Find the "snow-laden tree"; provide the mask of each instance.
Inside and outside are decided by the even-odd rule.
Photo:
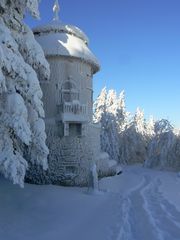
[[[125,164],[142,163],[146,158],[147,141],[146,134],[146,123],[144,117],[144,112],[138,108],[137,108],[136,112],[131,121],[127,124],[125,129],[120,134],[120,140],[121,138],[120,145],[120,162]]]
[[[108,153],[110,157],[122,164],[144,163],[145,166],[150,167],[158,167],[162,169],[169,169],[180,170],[180,131],[175,131],[175,130],[168,120],[164,119],[155,122],[152,116],[147,122],[144,117],[144,113],[141,109],[137,108],[135,115],[131,116],[126,110],[125,99],[125,94],[123,90],[120,94],[118,98],[114,90],[107,91],[105,87],[101,92],[95,103],[94,121],[101,123],[101,147],[103,151]]]
[[[155,134],[155,121],[152,115],[146,123],[146,134],[150,141],[151,138],[152,140],[152,138]]]
[[[106,107],[107,95],[107,91],[105,86],[101,91],[101,92],[97,98],[94,103],[94,108],[93,121],[96,123],[101,122],[102,117],[106,112]]]
[[[42,96],[42,92],[39,84],[38,77],[44,78],[45,80],[49,78],[49,67],[42,50],[35,40],[32,31],[23,22],[23,18],[26,11],[29,11],[33,17],[39,17],[38,6],[38,0],[1,0],[0,3],[0,140],[0,172],[6,177],[12,180],[16,184],[23,186],[24,178],[28,165],[27,161],[24,157],[24,149],[26,148],[31,161],[42,165],[44,169],[47,169],[47,160],[48,150],[45,143],[46,136],[44,123],[43,119],[44,115],[43,105],[41,100]]]
[[[180,166],[180,150],[179,152],[180,143],[179,132],[175,132],[174,128],[173,127],[169,121],[165,119],[161,119],[161,120],[155,122],[155,124],[154,128],[155,134],[151,141],[150,142],[148,148],[148,153],[147,158],[145,164],[145,166],[150,167],[152,167],[164,169],[175,169]]]
[[[119,96],[116,101],[117,103],[117,105],[115,113],[116,119],[118,126],[118,131],[119,133],[123,131],[124,131],[124,130],[128,124],[129,120],[130,113],[126,111],[125,96],[125,92],[124,90],[120,92]]]
[[[114,143],[116,136],[117,129],[116,128],[116,120],[114,115],[113,114],[116,97],[116,93],[113,91],[109,91],[108,94],[106,88],[103,88],[100,94],[94,104],[94,122],[98,122],[101,123],[101,133],[100,131],[101,147],[102,151],[107,152],[110,156],[111,158],[116,159],[117,159],[117,147]]]
[[[103,88],[99,96],[95,102],[94,105],[94,121],[96,122],[100,122],[101,124],[101,149],[109,154],[111,158],[117,161],[119,161],[119,133],[123,128],[125,124],[123,123],[126,121],[127,115],[125,108],[125,101],[124,97],[125,97],[124,91],[123,91],[118,98],[117,94],[114,90],[110,90],[107,92],[106,88]]]
[[[102,118],[102,123],[101,121],[102,126],[101,137],[101,144],[103,151],[108,153],[110,155],[111,159],[118,161],[119,157],[119,143],[118,130],[118,126],[116,117],[117,107],[117,95],[115,91],[113,90],[109,90],[107,95],[106,106],[106,111],[103,117]]]
[[[145,135],[146,133],[146,124],[144,116],[144,111],[139,108],[137,108],[134,118],[134,124],[136,131],[142,135]]]

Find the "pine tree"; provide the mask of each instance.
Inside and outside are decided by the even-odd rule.
[[[113,90],[109,90],[107,95],[106,108],[106,118],[104,122],[103,127],[102,135],[104,135],[104,139],[102,139],[102,149],[110,155],[111,159],[113,159],[117,161],[119,160],[119,145],[118,126],[116,117],[117,107],[117,95],[115,91]]]
[[[147,122],[146,125],[146,134],[149,140],[151,140],[155,134],[155,122],[153,116],[151,116]]]
[[[146,125],[143,111],[138,108],[137,109],[135,115],[126,127],[120,134],[120,140],[121,138],[120,145],[120,162],[124,164],[143,163],[146,158],[147,141],[146,136]]]
[[[125,94],[123,90],[117,98],[115,90],[106,91],[105,87],[95,102],[95,109],[94,118],[96,121],[101,123],[101,146],[102,150],[108,153],[112,159],[114,159],[122,164],[144,163],[144,166],[151,167],[158,167],[162,169],[167,169],[180,170],[180,131],[175,130],[169,121],[165,119],[160,120],[155,122],[152,116],[147,122],[144,117],[144,113],[141,109],[137,108],[135,115],[130,117],[130,113],[126,112],[125,98]]]
[[[39,84],[38,77],[44,78],[44,80],[49,79],[49,67],[42,50],[35,40],[32,31],[23,22],[23,17],[26,11],[29,11],[33,17],[39,17],[38,6],[38,0],[1,0],[0,3],[0,140],[0,172],[6,177],[12,180],[14,184],[18,184],[23,186],[24,178],[28,165],[27,161],[24,157],[24,149],[26,148],[31,161],[42,165],[45,170],[47,167],[47,160],[48,150],[45,143],[46,136],[44,123],[43,119],[44,115],[43,105],[41,100],[42,96],[42,92]]]
[[[102,116],[106,113],[106,109],[107,95],[107,91],[105,86],[101,91],[101,92],[94,103],[94,108],[93,121],[96,123],[101,122]]]
[[[95,102],[94,107],[95,111],[94,112],[94,118],[95,122],[100,122],[101,124],[101,148],[103,151],[108,153],[111,158],[117,161],[119,161],[119,133],[123,126],[124,128],[124,121],[126,120],[127,114],[125,110],[125,102],[124,98],[125,96],[124,91],[121,93],[119,99],[117,96],[116,92],[113,90],[106,91],[106,88],[103,88],[99,96]]]
[[[118,130],[120,134],[125,129],[128,124],[130,113],[126,111],[125,96],[125,92],[123,89],[120,94],[118,99],[117,100],[117,106],[115,116],[116,114],[116,120],[118,124]]]

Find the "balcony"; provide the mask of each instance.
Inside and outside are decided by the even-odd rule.
[[[85,104],[80,104],[79,101],[75,101],[71,102],[65,102],[57,106],[58,108],[58,117],[61,119],[58,119],[64,122],[84,122],[88,121],[88,112],[87,105]]]

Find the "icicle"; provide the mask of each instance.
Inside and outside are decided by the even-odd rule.
[[[55,21],[59,21],[59,14],[60,8],[58,0],[55,0],[55,2],[53,8],[54,16],[53,20]]]

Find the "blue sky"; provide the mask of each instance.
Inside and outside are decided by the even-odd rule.
[[[94,97],[96,97],[105,85],[108,89],[114,88],[118,92],[124,89],[126,93],[126,103],[128,111],[133,112],[138,106],[145,110],[145,116],[153,115],[157,118],[167,118],[173,122],[176,126],[180,127],[180,0],[88,0],[59,0],[61,9],[60,14],[60,18],[63,22],[75,25],[81,28],[88,36],[90,40],[90,47],[101,63],[101,70],[94,78]],[[48,22],[53,18],[52,7],[55,0],[41,0],[40,9],[41,17],[41,21],[36,21],[29,17],[26,18],[26,23],[31,27]]]

